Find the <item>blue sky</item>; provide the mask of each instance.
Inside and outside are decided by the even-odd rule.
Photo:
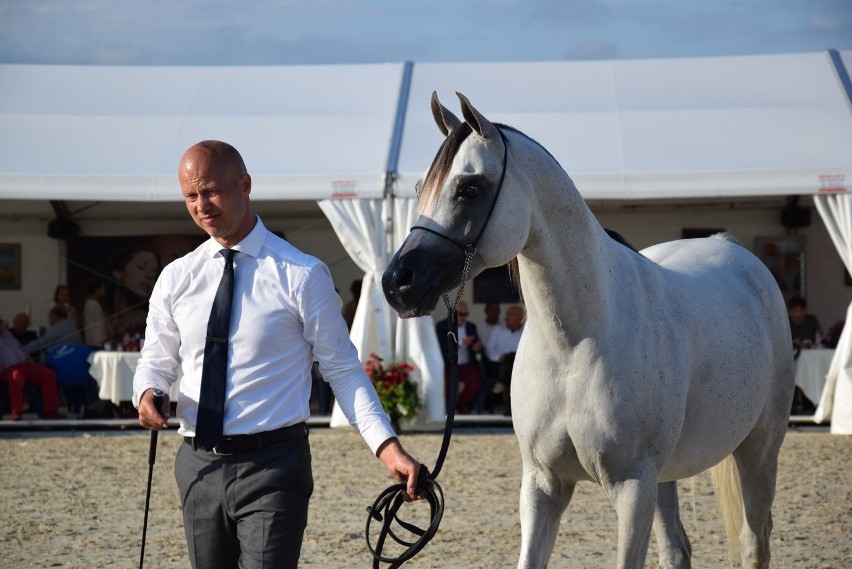
[[[520,61],[658,58],[807,52],[827,49],[852,50],[852,0],[350,0],[0,0],[0,63],[116,64],[123,65],[244,65],[467,61]]]

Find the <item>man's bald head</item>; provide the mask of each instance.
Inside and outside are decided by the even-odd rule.
[[[206,140],[197,143],[188,149],[184,154],[180,163],[180,169],[182,170],[187,162],[193,162],[198,159],[204,159],[223,168],[232,169],[234,174],[238,176],[247,174],[247,169],[240,153],[231,145],[222,141],[212,140]]]

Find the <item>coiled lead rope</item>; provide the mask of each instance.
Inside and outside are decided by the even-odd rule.
[[[396,569],[416,555],[436,535],[444,510],[444,497],[442,489],[436,479],[442,468],[448,450],[452,432],[458,388],[458,343],[456,332],[458,328],[456,307],[461,298],[464,287],[469,277],[470,267],[475,249],[471,249],[466,253],[462,281],[455,301],[452,305],[447,295],[442,297],[448,310],[448,360],[450,364],[450,391],[447,403],[447,415],[442,443],[433,471],[429,471],[425,465],[421,465],[416,493],[430,505],[430,522],[425,529],[399,518],[399,511],[404,503],[403,493],[407,487],[406,483],[399,483],[389,487],[381,493],[371,506],[367,507],[368,513],[365,530],[365,534],[368,548],[373,558],[373,569],[379,569],[381,563],[387,563],[391,569]],[[382,554],[388,538],[404,549],[400,554],[394,556]],[[371,528],[375,522],[381,524],[374,548],[371,541]]]

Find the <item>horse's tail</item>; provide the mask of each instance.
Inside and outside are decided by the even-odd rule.
[[[731,563],[737,566],[740,558],[739,535],[744,523],[744,507],[739,474],[733,455],[728,455],[725,459],[711,469],[711,476],[718,504],[725,527],[728,541],[728,547]]]

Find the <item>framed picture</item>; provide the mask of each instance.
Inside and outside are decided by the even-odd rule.
[[[755,238],[755,253],[771,271],[777,282],[786,301],[795,296],[806,298],[806,277],[805,240],[804,236],[760,236]]]
[[[21,290],[21,245],[17,243],[15,244],[0,244],[0,290]]]

